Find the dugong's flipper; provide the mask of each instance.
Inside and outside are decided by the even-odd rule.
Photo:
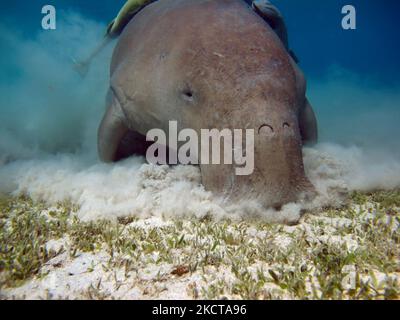
[[[129,131],[126,125],[126,121],[125,117],[118,100],[110,89],[107,96],[107,107],[106,111],[99,128],[98,133],[98,151],[100,159],[105,162],[112,162],[116,160],[117,156],[118,147],[122,139],[127,133]]]
[[[107,96],[107,109],[98,131],[98,151],[100,159],[105,162],[112,162],[127,158],[133,155],[139,155],[144,156],[148,148],[153,142],[149,141],[146,141],[146,137],[135,131],[127,126],[125,116],[118,100],[115,96],[112,90],[110,90]]]
[[[300,110],[299,119],[299,123],[300,131],[302,138],[304,144],[316,144],[318,141],[318,130],[316,117],[311,105],[307,98],[304,105],[304,107]]]

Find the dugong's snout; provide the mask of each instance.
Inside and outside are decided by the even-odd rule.
[[[245,116],[241,119],[245,124],[254,123],[246,128],[254,129],[253,149],[248,151],[253,152],[253,157],[247,157],[254,160],[253,171],[247,175],[236,175],[234,166],[224,165],[201,165],[202,181],[206,189],[221,195],[228,201],[239,202],[245,199],[255,200],[266,208],[279,208],[288,203],[311,200],[316,196],[315,188],[306,176],[304,166],[302,150],[302,141],[298,121],[295,113],[291,111],[283,112],[270,112],[267,117],[256,113],[251,115],[250,119]],[[245,127],[243,123],[237,125]]]
[[[297,117],[289,111],[284,118],[280,115],[275,118],[272,116],[267,120],[260,122],[255,136],[254,155],[255,169],[253,174],[248,179],[247,183],[254,186],[257,199],[265,206],[279,208],[287,203],[313,199],[316,194],[314,187],[306,176],[304,166],[302,150],[302,142]]]

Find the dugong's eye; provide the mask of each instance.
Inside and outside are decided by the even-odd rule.
[[[194,100],[194,96],[193,91],[189,88],[185,88],[182,92],[182,98],[185,100],[189,102],[193,102]]]

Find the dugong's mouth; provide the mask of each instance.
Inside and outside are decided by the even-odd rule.
[[[257,167],[254,174],[247,176],[235,176],[233,173],[233,168],[228,166],[222,166],[214,167],[211,165],[201,166],[201,173],[202,183],[207,191],[211,191],[214,195],[223,199],[223,203],[227,204],[240,203],[244,201],[254,201],[266,209],[272,208],[279,211],[285,205],[291,203],[297,203],[301,204],[310,203],[315,199],[317,193],[315,188],[305,175],[296,180],[296,177],[278,177],[277,181],[272,180],[275,176],[265,177]]]

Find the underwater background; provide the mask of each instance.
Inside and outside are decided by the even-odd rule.
[[[187,212],[201,215],[200,209],[210,197],[201,189],[193,196],[196,184],[196,173],[189,168],[164,172],[164,184],[144,196],[140,188],[144,181],[151,180],[154,173],[143,165],[143,160],[134,158],[117,165],[99,164],[96,153],[96,133],[103,111],[108,78],[108,66],[113,44],[96,59],[86,79],[82,79],[73,69],[73,61],[86,58],[102,39],[107,24],[114,18],[125,1],[121,0],[85,1],[72,0],[44,1],[0,1],[0,191],[21,194],[52,201],[71,199],[81,205],[84,215],[102,211],[143,214]],[[400,2],[396,0],[324,0],[273,0],[283,14],[288,27],[290,48],[296,53],[308,81],[308,96],[317,114],[321,144],[305,153],[306,165],[319,190],[328,194],[330,186],[336,187],[340,179],[349,189],[400,188],[400,83],[397,76],[400,71],[399,50]],[[42,7],[47,4],[54,5],[57,11],[57,29],[46,31],[41,28]],[[352,4],[357,9],[357,30],[342,30],[342,6]],[[158,200],[156,207],[147,205],[156,196]],[[175,193],[179,199],[170,196]],[[324,171],[325,177],[318,176]]]

